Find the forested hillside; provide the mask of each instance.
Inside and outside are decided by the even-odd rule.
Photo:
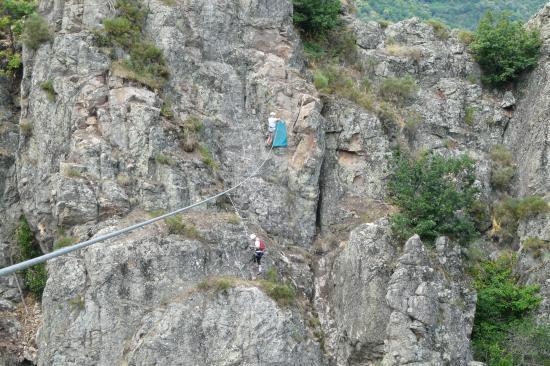
[[[523,0],[521,1],[511,0],[398,0],[356,0],[359,16],[364,19],[373,19],[377,20],[384,19],[392,21],[397,21],[409,18],[415,16],[425,19],[437,18],[443,21],[452,27],[472,29],[476,27],[482,15],[488,10],[495,11],[509,11],[515,19],[527,20],[532,16],[545,4],[546,0]]]

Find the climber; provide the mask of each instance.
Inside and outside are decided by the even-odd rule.
[[[262,273],[261,259],[266,249],[266,245],[265,245],[264,241],[259,238],[254,234],[251,234],[250,237],[251,240],[254,240],[254,251],[255,249],[253,260],[258,266],[258,274]]]
[[[269,117],[268,120],[268,130],[265,143],[266,147],[270,147],[272,145],[273,141],[273,135],[275,131],[276,127],[276,124],[278,119],[275,112],[271,112]]]

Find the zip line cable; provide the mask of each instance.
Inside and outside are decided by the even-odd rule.
[[[8,275],[20,270],[22,270],[34,265],[42,263],[54,258],[73,252],[92,245],[121,235],[162,220],[206,203],[237,189],[258,174],[270,157],[273,149],[273,143],[270,149],[268,155],[253,173],[234,186],[217,194],[191,205],[178,209],[174,211],[140,223],[135,224],[130,226],[89,240],[56,250],[52,252],[0,269],[0,277]]]
[[[0,269],[0,277],[8,275],[27,268],[37,264],[43,263],[49,260],[84,248],[92,245],[130,232],[137,229],[154,223],[201,205],[235,190],[243,185],[258,174],[270,157],[273,150],[273,146],[277,132],[275,131],[272,144],[266,158],[251,175],[248,176],[240,182],[232,187],[215,195],[193,204],[174,211],[143,222],[132,225],[123,229],[117,230],[107,234],[89,240],[56,250],[52,252],[12,265]],[[238,216],[240,216],[232,199],[229,198]],[[243,160],[246,154],[243,143]],[[248,231],[243,222],[245,234],[246,236]],[[223,56],[218,48],[222,60],[225,64]],[[233,110],[233,117],[235,118],[235,111]],[[241,133],[241,141],[242,139],[242,131]]]

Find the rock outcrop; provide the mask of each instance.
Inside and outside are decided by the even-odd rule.
[[[198,365],[203,364],[220,364],[227,365],[242,362],[259,365],[269,364],[278,365],[323,364],[319,344],[307,338],[307,330],[296,311],[278,309],[276,303],[252,285],[239,286],[225,295],[211,296],[196,286],[209,277],[228,276],[248,279],[253,269],[250,261],[251,253],[242,249],[247,240],[240,224],[227,222],[235,218],[226,214],[184,217],[186,226],[196,228],[185,235],[169,235],[165,226],[160,224],[119,240],[83,250],[81,254],[55,260],[49,266],[50,275],[43,299],[45,325],[38,336],[41,347],[38,360],[39,365],[73,365],[153,364],[161,358],[170,364]],[[128,221],[112,219],[102,225],[96,235],[110,231]],[[277,257],[274,249],[271,257]],[[273,266],[271,259],[266,264]]]
[[[350,239],[332,261],[326,264],[317,278],[316,307],[326,335],[325,345],[337,365],[360,365],[382,360],[383,365],[421,364],[426,365],[466,365],[472,358],[468,344],[475,310],[476,296],[463,272],[460,247],[442,236],[436,243],[436,254],[432,255],[417,236],[409,239],[402,250],[392,243],[391,233],[387,220],[360,226],[351,233]]]

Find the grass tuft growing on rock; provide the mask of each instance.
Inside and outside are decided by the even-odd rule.
[[[475,37],[472,31],[460,30],[458,33],[458,37],[459,41],[466,45],[469,45],[474,41]]]
[[[433,29],[435,34],[439,39],[443,40],[447,40],[450,36],[449,32],[449,28],[444,23],[439,20],[435,19],[431,19],[426,21],[426,24],[431,25]]]
[[[464,121],[468,126],[472,126],[474,123],[474,121],[476,109],[474,106],[468,106],[465,108]]]
[[[379,88],[379,93],[382,98],[387,101],[398,104],[402,104],[414,96],[418,88],[415,80],[409,75],[402,78],[388,78],[381,81]]]
[[[76,243],[77,243],[78,239],[74,237],[64,236],[63,236],[59,238],[54,242],[53,249],[55,250],[72,245]]]
[[[200,290],[207,291],[212,291],[216,293],[222,292],[226,295],[229,289],[235,287],[237,283],[237,279],[230,277],[216,277],[214,278],[208,278],[200,282],[197,286]]]
[[[511,152],[503,145],[494,145],[490,151],[489,156],[491,160],[491,183],[494,188],[499,191],[504,192],[508,191],[513,178],[516,172],[516,167]]]
[[[54,88],[53,83],[50,79],[40,84],[40,88],[46,93],[47,97],[50,102],[55,102],[57,93],[56,93]]]
[[[199,145],[199,151],[201,155],[203,163],[205,163],[210,169],[215,170],[219,168],[218,164],[213,158],[212,154],[206,145]]]
[[[24,137],[30,137],[32,134],[33,130],[33,126],[31,123],[27,122],[20,122],[19,126],[21,133]]]
[[[525,251],[533,253],[534,257],[537,258],[541,256],[542,255],[544,251],[548,251],[550,248],[550,242],[539,238],[533,237],[529,237],[523,242],[522,246]]]
[[[180,215],[175,215],[165,219],[165,223],[167,227],[170,234],[181,235],[189,239],[200,240],[201,238],[200,234],[194,224],[189,222],[185,223],[183,221],[183,217]]]
[[[505,242],[509,242],[515,237],[519,221],[525,219],[532,218],[540,214],[550,212],[550,206],[541,196],[531,196],[522,199],[507,197],[497,203],[493,209],[493,215],[492,219],[493,223],[491,234],[494,238],[498,238]]]
[[[225,276],[208,278],[200,282],[197,286],[198,289],[205,291],[212,291],[215,293],[222,293],[227,294],[228,290],[239,285],[248,286],[254,286],[260,288],[263,292],[274,300],[280,306],[288,306],[294,302],[296,295],[294,288],[284,283],[280,282],[276,269],[268,271],[269,275],[266,280],[257,280],[253,281],[243,280],[232,277]]]
[[[423,56],[422,50],[417,47],[406,46],[397,44],[388,45],[384,48],[384,52],[389,55],[394,56],[403,57],[407,57],[417,61],[421,60]]]
[[[63,175],[70,178],[80,178],[82,177],[82,173],[78,170],[73,167],[66,167],[63,172]]]
[[[172,158],[162,153],[156,153],[154,157],[155,161],[159,164],[171,166],[174,166],[176,163],[176,161]]]

